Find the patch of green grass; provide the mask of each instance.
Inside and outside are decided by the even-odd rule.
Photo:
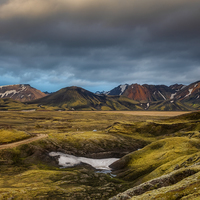
[[[119,176],[127,180],[131,180],[138,184],[170,172],[173,171],[177,164],[179,164],[193,155],[198,152],[200,148],[199,143],[199,139],[190,139],[186,137],[172,137],[174,138],[169,138],[157,141],[150,144],[140,150],[127,155],[129,157],[127,165],[127,169],[122,173]]]
[[[23,131],[18,131],[13,129],[3,130],[5,129],[0,129],[0,144],[2,144],[14,142],[21,140],[23,140],[30,137],[31,136]]]
[[[44,170],[40,169],[36,166],[29,167],[29,169],[25,170],[20,167],[16,168],[11,166],[10,168],[10,174],[6,173],[5,171],[1,170],[0,186],[0,199],[7,199],[11,198],[18,199],[68,199],[90,199],[91,197],[95,199],[107,199],[114,194],[116,194],[116,190],[121,191],[122,187],[123,189],[122,181],[112,178],[105,174],[96,174],[93,170],[79,167],[80,168],[56,169],[46,169]]]

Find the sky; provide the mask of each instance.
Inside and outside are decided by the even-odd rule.
[[[162,84],[169,85],[177,83],[184,84],[188,84],[200,80],[200,0],[0,0],[0,85],[21,84],[28,84],[42,91],[54,92],[64,87],[73,86],[80,86],[93,92],[97,91],[107,91],[112,89],[120,84],[130,84],[134,83],[143,84]]]

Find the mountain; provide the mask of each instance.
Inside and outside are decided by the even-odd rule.
[[[19,101],[24,102],[29,101],[41,98],[46,96],[46,94],[32,87],[28,84],[16,84],[18,85],[14,85],[0,86],[0,98],[13,98],[11,99]]]
[[[144,85],[136,84],[127,85],[129,84],[121,85],[118,86],[105,94],[112,95],[122,95],[127,97],[130,99],[143,102],[161,101],[166,100],[170,100],[175,99],[173,100],[187,101],[191,101],[195,102],[196,101],[194,100],[199,101],[200,95],[200,81],[194,82],[187,86],[182,84],[175,84],[170,86],[162,85],[154,85],[142,84]]]
[[[0,98],[11,98],[11,99],[32,104],[36,104],[40,109],[67,110],[157,110],[170,111],[177,110],[175,111],[188,110],[196,110],[200,109],[200,80],[187,86],[180,84],[175,84],[170,86],[162,85],[154,85],[142,84],[144,85],[134,84],[129,85],[127,84],[118,86],[112,90],[108,92],[98,92],[95,94],[84,89],[76,86],[64,88],[56,92],[46,94],[34,88],[27,84],[3,86],[0,87]]]
[[[174,96],[174,99],[176,99],[191,107],[193,107],[195,109],[200,109],[200,81],[196,81],[198,82],[195,82],[185,87],[178,91],[177,92]]]
[[[128,86],[126,90],[124,91],[123,95],[126,96],[131,99],[139,101],[153,101],[166,100],[170,98],[171,93],[173,93],[173,90],[168,87],[164,85],[146,85],[148,84],[141,85],[137,84],[133,84],[129,86]]]
[[[124,85],[120,85],[117,87],[106,93],[109,95],[122,95],[128,97],[128,98],[133,100],[146,102],[153,101],[158,101],[170,99],[172,94],[173,94],[179,89],[182,87],[183,87],[183,85],[179,85],[177,84],[169,87],[165,85],[151,85],[145,84],[141,85],[137,84],[132,84],[130,85],[126,84]]]
[[[148,84],[141,85],[137,84],[127,85],[121,85],[115,88],[109,92],[109,95],[101,94],[95,94],[84,89],[79,87],[67,87],[62,89],[43,98],[30,102],[32,104],[37,104],[41,108],[47,109],[62,110],[147,110],[178,111],[195,110],[200,108],[200,103],[199,99],[200,95],[198,81],[188,86],[180,85],[176,84],[172,86],[158,85],[146,85]],[[196,98],[196,104],[193,104],[194,98]],[[120,94],[118,95],[110,95],[112,94]]]
[[[163,110],[167,111],[178,110],[195,110],[200,109],[200,81],[198,81],[187,85],[179,84],[169,85],[171,86],[161,85],[154,85],[142,84],[144,85],[135,84],[127,85],[129,84],[121,85],[120,85],[116,87],[107,93],[109,96],[116,95],[123,96],[135,101],[140,102],[140,106],[145,110]]]
[[[128,86],[128,84],[124,84],[126,85],[120,85],[111,90],[112,91],[107,92],[107,95],[122,95],[127,88]]]
[[[47,95],[54,93],[52,92],[44,91],[46,92],[42,92],[45,93]]]
[[[102,92],[98,91],[94,93],[97,95],[108,95],[109,92],[105,91],[100,91]]]
[[[182,101],[184,100],[199,99],[200,95],[199,97],[200,93],[200,81],[192,83],[190,85],[183,87],[174,94],[174,98],[177,99],[181,100]]]
[[[31,102],[28,103],[31,104],[38,104],[39,107],[45,107],[43,108],[51,107],[55,107],[55,109],[72,110],[143,110],[139,103],[135,101],[131,100],[126,97],[122,96],[97,95],[82,88],[74,86],[70,87],[67,87],[40,99],[35,100]]]

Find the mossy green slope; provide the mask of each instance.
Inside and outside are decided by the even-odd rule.
[[[146,136],[157,138],[152,143],[139,150],[125,156],[110,166],[116,168],[116,173],[118,177],[132,182],[135,187],[131,188],[123,193],[119,194],[111,199],[114,200],[131,199],[193,199],[200,198],[199,187],[200,181],[200,169],[199,165],[200,157],[200,128],[199,124],[200,114],[199,112],[192,113],[156,122],[145,123],[143,122],[133,124],[129,127],[126,125],[121,126],[124,133],[127,127],[135,132],[136,131]]]
[[[195,110],[195,108],[188,104],[184,104],[184,102],[181,102],[177,100],[166,100],[164,101],[160,101],[152,102],[151,101],[150,106],[148,110],[167,111],[182,111]]]
[[[6,129],[0,129],[0,144],[5,144],[18,141],[23,140],[27,138],[31,137],[31,135],[27,133],[26,133],[23,131],[19,131],[12,129],[4,130]]]
[[[25,200],[29,199],[33,200],[38,199],[66,199],[70,200],[83,199],[108,199],[111,195],[116,193],[116,189],[120,191],[120,187],[122,186],[122,181],[114,179],[107,175],[103,174],[99,174],[95,173],[92,169],[80,168],[82,167],[77,168],[65,169],[61,170],[57,168],[52,169],[44,168],[44,166],[31,166],[28,170],[21,167],[6,166],[10,168],[5,173],[1,168],[0,189],[0,199],[10,199]]]
[[[28,105],[24,103],[14,100],[10,98],[1,99],[0,97],[0,111],[6,111],[21,110],[29,110],[36,109],[37,107],[37,105],[31,104],[33,105]]]
[[[119,173],[118,176],[124,178],[124,179],[133,181],[137,184],[151,179],[173,171],[177,164],[181,164],[183,160],[186,160],[192,155],[199,152],[200,146],[199,144],[200,140],[198,139],[190,139],[186,137],[175,137],[171,138],[164,139],[154,142],[140,150],[132,153],[126,156],[127,164],[126,162],[126,167],[123,172]],[[117,163],[114,164],[117,165]]]

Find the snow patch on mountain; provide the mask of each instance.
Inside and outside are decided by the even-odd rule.
[[[128,85],[120,85],[121,93],[118,95],[122,95],[125,90],[126,90],[127,86]]]
[[[9,90],[3,93],[0,93],[1,98],[6,97],[11,94],[14,94],[12,96],[17,93],[20,93],[15,90]]]
[[[150,107],[150,103],[147,103],[147,107],[145,108],[146,110]]]
[[[164,100],[166,100],[165,96],[159,91],[158,91],[161,96],[162,96]]]
[[[178,93],[174,93],[173,95],[172,93],[170,99],[174,99],[174,96]]]
[[[193,88],[188,90],[190,92],[183,98],[185,98],[191,95],[191,94],[193,90]]]
[[[12,94],[10,97],[10,98],[16,94],[17,94],[25,90],[26,89],[25,85],[21,85],[21,90],[17,91],[18,90],[8,90],[3,93],[0,93],[1,98],[6,97],[11,94]],[[18,85],[11,85],[7,86],[0,86],[0,89],[4,88],[2,87],[16,86],[20,86]]]
[[[184,89],[184,88],[188,86],[184,85],[180,90]]]

